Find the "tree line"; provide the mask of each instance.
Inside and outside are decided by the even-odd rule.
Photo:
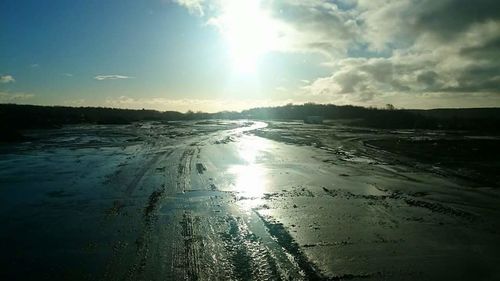
[[[218,119],[248,119],[271,120],[303,120],[309,116],[320,116],[324,119],[352,119],[350,125],[384,129],[432,129],[469,130],[491,132],[500,132],[500,108],[478,109],[420,110],[412,110],[396,109],[391,104],[382,109],[361,107],[361,106],[307,103],[300,105],[288,104],[283,106],[254,108],[239,112],[231,111],[226,111],[215,113],[196,112],[190,111],[183,113],[174,111],[138,110],[97,107],[76,107],[0,104],[0,131],[1,140],[15,140],[22,137],[20,131],[26,129],[55,128],[70,124],[127,124],[140,121],[172,121]]]

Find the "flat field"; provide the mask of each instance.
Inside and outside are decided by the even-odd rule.
[[[500,178],[500,138],[492,136],[476,136],[461,132],[433,131],[398,131],[355,128],[332,121],[322,125],[307,125],[300,122],[211,120],[196,122],[149,122],[126,125],[83,125],[27,132],[32,140],[22,144],[0,144],[0,280],[500,280]]]

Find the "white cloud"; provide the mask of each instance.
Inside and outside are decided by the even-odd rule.
[[[500,15],[500,3],[496,0],[418,0],[349,0],[333,1],[311,0],[269,0],[260,2],[262,10],[270,17],[269,22],[273,24],[279,35],[279,44],[275,44],[273,51],[300,53],[318,52],[324,55],[324,60],[321,64],[332,69],[331,76],[314,78],[310,83],[305,81],[300,95],[321,102],[331,102],[360,104],[387,103],[384,98],[410,104],[412,99],[421,106],[428,106],[427,100],[442,104],[447,100],[452,104],[462,104],[458,100],[470,102],[475,105],[498,101],[500,94]],[[193,4],[205,13],[197,13],[223,33],[225,29],[223,17],[225,6],[231,4],[231,0],[204,0]],[[469,99],[463,97],[468,94]]]
[[[71,100],[66,100],[62,103],[65,105],[70,106],[83,106],[88,105],[87,101],[84,99],[73,99]]]
[[[341,10],[335,3],[316,0],[303,1],[291,0],[286,1],[267,1],[263,8],[269,9],[275,20],[281,24],[282,28],[280,29],[282,40],[286,45],[281,45],[281,51],[304,52],[319,52],[330,58],[345,56],[349,47],[360,40],[360,31],[357,20],[357,12],[354,10]]]
[[[101,81],[104,80],[110,80],[127,79],[131,79],[135,77],[126,76],[122,75],[99,75],[94,77],[94,79]]]
[[[295,0],[271,0],[269,1],[257,1],[260,7],[260,12],[252,17],[258,17],[252,25],[264,25],[261,29],[262,34],[257,36],[251,32],[243,32],[240,37],[248,36],[260,39],[269,33],[273,33],[272,37],[261,41],[274,41],[260,43],[271,44],[273,48],[265,48],[271,51],[294,52],[320,52],[327,56],[334,57],[345,55],[350,45],[361,37],[357,19],[360,13],[356,10],[342,10],[335,3],[318,0],[299,1]],[[240,25],[245,26],[250,25],[244,22],[238,23],[238,20],[245,21],[250,9],[246,15],[243,9],[254,6],[255,0],[173,0],[173,2],[187,8],[189,12],[205,19],[207,25],[216,27],[223,35],[229,33]],[[242,12],[242,15],[231,15],[235,11]],[[245,42],[253,40],[253,38],[239,39]]]
[[[7,83],[11,83],[15,82],[15,80],[13,76],[11,75],[1,75],[0,78],[0,83],[6,84]]]
[[[33,94],[19,93],[0,92],[0,102],[6,103],[21,102],[33,98],[34,96]]]
[[[499,41],[500,43],[500,20],[495,20],[488,16],[484,19],[471,19],[463,21],[464,16],[455,19],[434,17],[425,21],[426,15],[439,12],[444,7],[452,7],[458,5],[462,0],[455,1],[449,0],[439,4],[423,1],[418,2],[406,0],[396,1],[369,1],[359,0],[357,8],[361,10],[360,17],[363,36],[361,42],[365,42],[374,51],[387,50],[389,55],[378,57],[363,56],[355,58],[343,57],[327,62],[333,71],[331,76],[316,79],[312,84],[302,89],[312,98],[321,98],[342,104],[381,105],[389,102],[406,107],[487,106],[498,105],[500,98],[500,63],[496,58],[500,56]],[[448,26],[453,20],[459,22],[446,33],[441,25]],[[459,13],[460,8],[456,7],[448,13]]]
[[[203,0],[173,0],[173,2],[178,4],[187,8],[190,13],[200,16],[203,16],[204,14],[204,10],[203,5],[205,1]]]
[[[150,98],[134,98],[126,96],[121,96],[116,98],[107,98],[104,103],[108,107],[141,109],[144,108],[148,109],[181,111],[185,112],[189,110],[211,112],[215,112],[224,111],[229,109],[238,111],[255,107],[274,106],[281,105],[292,102],[292,100],[251,99],[242,100],[240,99],[223,99],[171,99],[158,97]]]

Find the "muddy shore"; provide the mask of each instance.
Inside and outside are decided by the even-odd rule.
[[[458,132],[420,132],[363,129],[329,123],[322,125],[306,125],[300,122],[216,121],[202,122],[135,123],[128,125],[84,125],[66,126],[61,129],[30,131],[26,143],[1,145],[0,151],[0,240],[3,244],[0,256],[0,280],[499,280],[500,211],[498,139],[494,137],[469,135]]]

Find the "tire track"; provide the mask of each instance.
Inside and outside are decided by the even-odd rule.
[[[201,240],[196,234],[194,230],[193,215],[188,211],[184,211],[182,219],[180,223],[181,227],[181,234],[183,238],[184,246],[184,270],[185,268],[184,276],[185,280],[200,280],[201,270],[201,266],[199,260],[201,248]]]
[[[179,240],[171,242],[177,247],[173,259],[174,280],[254,280],[258,281],[277,280],[305,280],[304,275],[295,261],[291,262],[289,256],[267,231],[266,227],[256,214],[243,212],[233,205],[233,194],[214,191],[203,191],[193,192],[187,192],[179,195],[178,201],[181,201],[182,208],[179,212],[177,224],[180,235]]]
[[[171,150],[166,153],[160,152],[161,153],[156,153],[153,158],[147,162],[144,166],[142,166],[134,177],[133,179],[127,187],[126,189],[126,193],[129,197],[132,194],[139,184],[139,183],[143,178],[148,171],[152,170],[152,167],[159,161],[160,157],[168,158],[173,152],[173,150]]]
[[[183,192],[187,190],[189,186],[190,182],[191,167],[191,163],[196,150],[194,147],[189,147],[185,149],[180,158],[177,170],[178,175],[178,179],[177,183],[178,187],[178,190]]]
[[[124,224],[125,228],[121,230],[121,233],[137,233],[137,237],[135,240],[129,239],[124,241],[120,240],[112,246],[112,255],[109,260],[103,276],[103,280],[140,280],[151,258],[151,248],[153,244],[154,237],[153,233],[157,223],[158,215],[158,207],[168,188],[164,185],[152,191],[147,198],[146,204],[143,208],[142,214],[138,217],[134,216],[131,217],[127,216],[131,226],[135,224],[138,225],[131,229],[127,229],[129,224]],[[123,201],[128,200],[141,183],[148,173],[155,172],[155,167],[158,162],[168,159],[175,150],[170,150],[156,153],[150,160],[135,173],[134,177],[125,190],[124,197],[113,202],[114,205],[119,204],[123,205]],[[117,218],[117,215],[112,218]]]
[[[153,245],[152,238],[152,234],[155,224],[157,220],[157,214],[154,212],[158,209],[158,204],[165,193],[166,188],[163,185],[162,188],[154,191],[150,194],[147,205],[144,210],[143,216],[144,227],[142,232],[140,236],[136,239],[135,243],[137,248],[136,253],[136,262],[130,267],[127,275],[126,280],[140,280],[140,276],[144,273],[149,260],[151,255],[151,246]]]

